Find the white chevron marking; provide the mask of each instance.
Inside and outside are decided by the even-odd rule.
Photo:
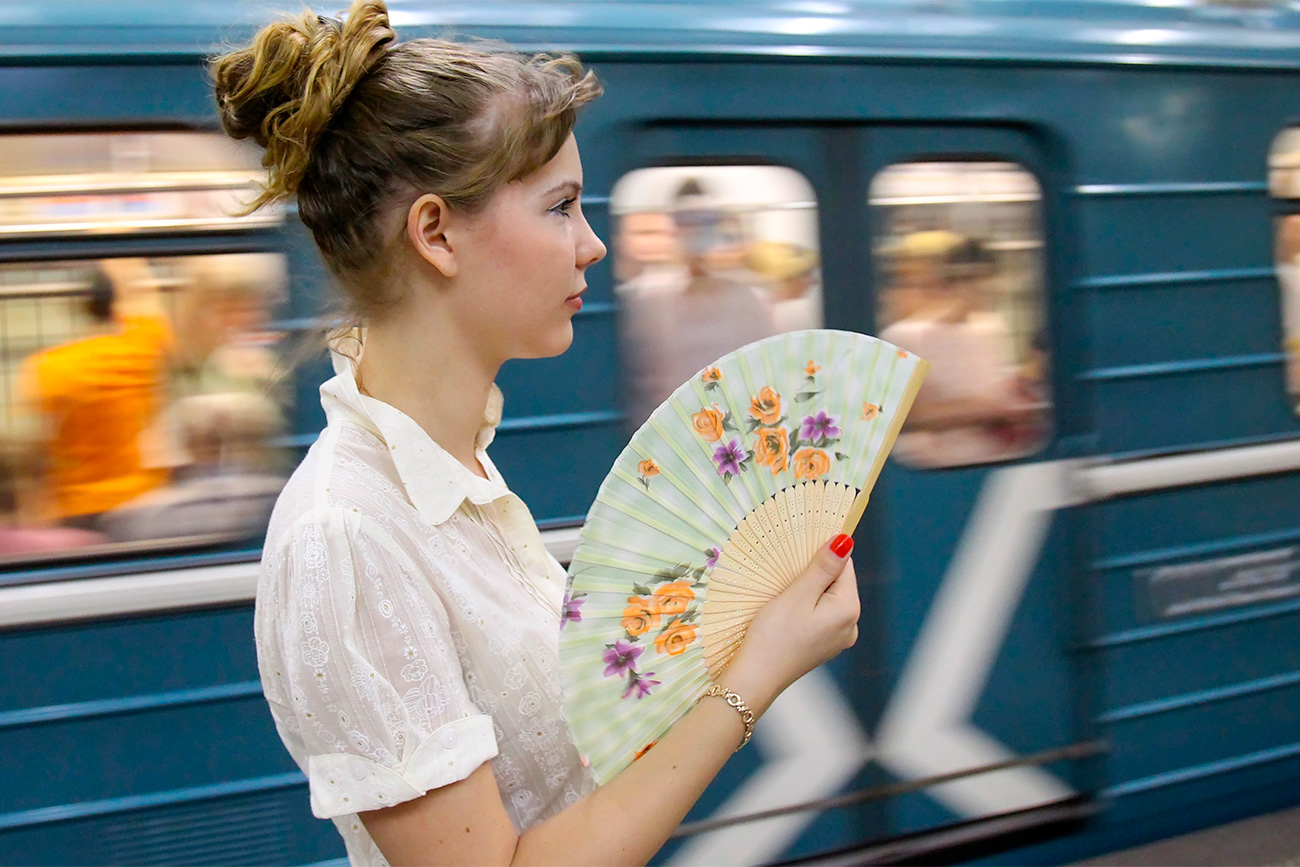
[[[901,778],[912,779],[957,772],[1014,757],[1006,747],[969,723],[1033,569],[1050,525],[1053,511],[1076,502],[1070,481],[1076,463],[1062,461],[1015,466],[990,473],[887,707],[876,738],[880,762]],[[1074,791],[1053,774],[1036,767],[1022,767],[976,776],[930,788],[928,792],[962,816],[978,817],[1028,808],[1069,797]]]

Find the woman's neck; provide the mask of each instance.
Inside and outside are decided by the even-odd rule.
[[[368,326],[357,381],[367,395],[392,405],[413,419],[433,440],[475,474],[487,477],[477,457],[476,441],[492,385],[500,366],[480,357],[466,339],[430,311],[405,310]]]

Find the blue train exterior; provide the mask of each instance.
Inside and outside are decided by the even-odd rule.
[[[1300,423],[1287,396],[1281,315],[1267,169],[1273,139],[1300,118],[1300,15],[1277,5],[1164,5],[1121,2],[661,2],[433,3],[393,0],[394,21],[403,38],[450,33],[503,38],[525,49],[576,50],[597,70],[608,92],[580,121],[588,215],[599,234],[611,236],[610,190],[629,170],[661,164],[769,163],[797,169],[817,194],[828,327],[877,330],[868,186],[882,168],[911,159],[992,158],[1020,163],[1041,186],[1055,429],[1044,448],[1014,462],[950,471],[887,467],[857,538],[865,610],[860,645],[799,687],[728,767],[660,857],[663,863],[778,862],[851,848],[884,861],[948,846],[947,857],[1053,864],[1300,802],[1300,599],[1284,594],[1165,619],[1149,613],[1150,576],[1183,565],[1212,571],[1240,556],[1282,557],[1300,542]],[[278,742],[258,686],[251,630],[256,545],[26,567],[0,576],[0,861],[11,863],[315,863],[342,857],[337,833],[309,815],[306,783]],[[0,132],[216,126],[202,59],[218,41],[244,38],[272,7],[248,2],[39,2],[0,5]],[[572,350],[557,359],[508,365],[500,380],[507,408],[493,456],[561,554],[623,442],[615,299],[610,269],[595,268]],[[292,286],[282,326],[306,328],[329,289],[308,237],[291,214],[285,227],[203,237],[164,235],[68,241],[0,240],[0,262],[253,250],[285,252]],[[313,393],[326,370],[318,363],[299,370],[293,442],[304,448],[324,421]]]

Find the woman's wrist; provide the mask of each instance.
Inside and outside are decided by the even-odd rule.
[[[703,701],[715,697],[725,702],[727,706],[736,711],[741,722],[744,727],[744,733],[735,751],[738,751],[751,741],[757,716],[753,710],[749,708],[738,692],[714,682],[699,700]]]
[[[717,684],[738,694],[757,719],[762,716],[780,692],[780,688],[772,683],[772,678],[764,672],[760,666],[750,664],[741,652],[736,657],[718,679]]]

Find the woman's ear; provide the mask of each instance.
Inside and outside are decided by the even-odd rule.
[[[458,268],[456,257],[448,232],[449,224],[454,218],[446,202],[435,194],[424,194],[412,203],[408,211],[406,227],[408,238],[417,254],[432,265],[444,276],[450,278],[456,275]]]

